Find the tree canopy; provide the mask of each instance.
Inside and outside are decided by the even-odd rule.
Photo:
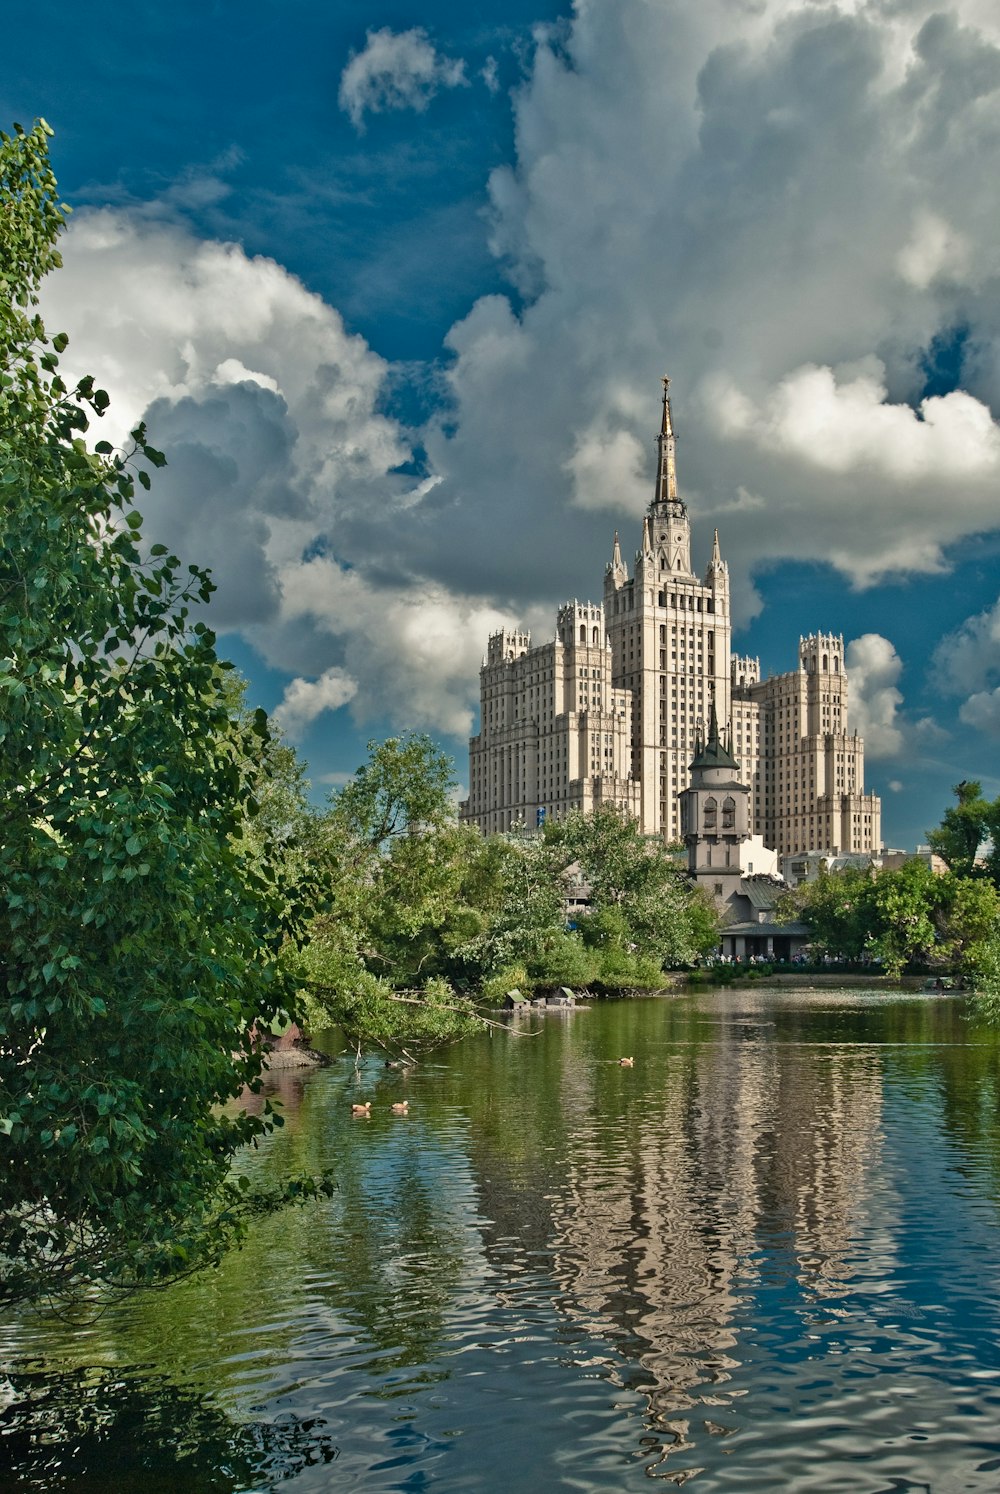
[[[661,986],[665,967],[690,963],[716,940],[717,917],[706,901],[688,887],[674,857],[643,839],[635,822],[609,809],[549,824],[542,835],[520,830],[488,838],[456,818],[451,764],[425,736],[409,733],[369,746],[369,759],[317,820],[316,844],[325,904],[312,922],[300,962],[313,1024],[336,1023],[357,1044],[375,1042],[391,1050],[409,1051],[477,1029],[506,990],[558,986]],[[571,924],[567,915],[568,876],[575,865],[591,888],[591,906]]]
[[[927,832],[929,845],[945,860],[951,872],[963,877],[986,876],[1000,887],[1000,796],[991,801],[984,798],[979,780],[963,780],[953,787],[957,802],[945,810],[940,826]]]
[[[145,546],[134,496],[164,460],[139,426],[125,452],[82,439],[109,401],[89,377],[68,389],[57,370],[65,336],[49,337],[36,309],[41,278],[60,264],[56,242],[64,220],[47,154],[48,127],[0,136],[0,837],[0,1300],[154,1282],[217,1258],[264,1199],[251,1197],[229,1170],[235,1151],[270,1127],[272,1119],[221,1107],[258,1081],[262,1060],[250,1035],[252,1024],[284,1020],[297,999],[284,953],[303,927],[302,880],[289,881],[271,836],[259,834],[251,851],[244,830],[258,809],[253,780],[268,739],[266,720],[231,710],[211,630],[190,611],[213,591],[209,575],[157,546]]]
[[[563,844],[568,854],[578,862],[590,892],[590,908],[580,921],[585,939],[605,946],[609,941],[656,958],[661,968],[689,965],[717,944],[719,919],[713,905],[701,891],[691,888],[681,863],[661,841],[644,838],[636,820],[611,805],[603,805],[589,815],[571,814],[565,821],[554,823],[548,833],[555,844]]]
[[[897,869],[871,870],[856,868],[821,874],[816,881],[802,884],[784,899],[783,912],[799,916],[811,926],[814,943],[827,953],[852,960],[867,959],[880,964],[889,975],[898,976],[910,961],[938,969],[973,968],[984,941],[990,938],[1000,916],[1000,900],[992,884],[952,874],[936,875],[926,862],[914,859]]]

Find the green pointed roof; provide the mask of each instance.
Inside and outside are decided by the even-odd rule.
[[[731,768],[738,773],[739,765],[729,750],[720,738],[714,697],[711,706],[708,740],[704,744],[696,747],[696,755],[690,765],[691,770],[698,768]]]

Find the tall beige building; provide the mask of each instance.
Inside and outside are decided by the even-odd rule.
[[[709,562],[702,578],[692,570],[690,522],[686,506],[678,497],[675,448],[668,384],[665,379],[655,492],[646,515],[631,578],[623,561],[617,536],[604,584],[604,609],[612,650],[614,677],[632,694],[632,772],[641,787],[641,820],[647,833],[659,833],[672,842],[680,837],[678,794],[688,785],[689,767],[699,740],[704,738],[713,698],[721,721],[729,717],[731,624],[728,569],[720,554],[717,532]]]
[[[524,826],[535,827],[547,814],[560,818],[572,810],[587,812],[607,801],[638,817],[640,810],[639,787],[632,770],[630,694],[613,682],[611,657],[601,605],[573,602],[560,608],[554,641],[532,648],[527,632],[505,630],[491,636],[481,671],[481,728],[470,744],[470,793],[462,808],[463,818],[476,822],[486,834]]]
[[[748,831],[782,854],[813,850],[847,854],[880,849],[880,801],[863,790],[863,739],[848,732],[848,686],[842,637],[820,633],[800,640],[797,670],[761,681],[759,661],[732,655],[729,577],[716,530],[709,560],[701,576],[692,569],[690,519],[678,490],[669,383],[665,378],[655,486],[630,576],[617,534],[605,575],[603,605],[571,603],[560,609],[554,641],[532,648],[528,633],[507,630],[491,637],[481,673],[481,726],[470,742],[470,791],[462,815],[490,833],[610,801],[638,817],[645,833],[678,842],[682,833],[680,795],[689,787],[691,763],[706,737],[713,702],[748,793]]]

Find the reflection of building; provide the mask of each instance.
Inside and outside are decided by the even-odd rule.
[[[880,802],[863,788],[863,741],[848,731],[848,686],[842,637],[822,633],[800,640],[798,669],[761,681],[758,660],[732,656],[729,575],[716,535],[703,577],[692,570],[690,519],[678,492],[671,408],[665,379],[656,482],[630,576],[617,535],[605,574],[603,605],[573,603],[559,610],[555,641],[534,647],[527,632],[506,630],[491,637],[481,673],[481,731],[470,741],[470,789],[462,815],[490,833],[610,801],[638,817],[645,833],[676,841],[681,835],[679,796],[688,788],[691,760],[707,732],[713,702],[720,722],[731,730],[730,746],[748,795],[748,829],[781,854],[821,849],[837,855],[879,848]]]
[[[510,1075],[511,1094],[494,1093],[473,1147],[487,1254],[501,1272],[510,1261],[511,1279],[544,1258],[557,1284],[556,1304],[572,1326],[567,1342],[606,1342],[605,1369],[648,1397],[644,1455],[660,1457],[664,1474],[702,1463],[705,1441],[752,1417],[761,1374],[743,1367],[765,1354],[759,1330],[769,1307],[755,1300],[763,1281],[798,1295],[803,1317],[850,1291],[868,1211],[879,1206],[878,1153],[882,1108],[881,1061],[875,1049],[811,1048],[798,1024],[810,1018],[751,992],[712,1000],[710,1038],[681,1015],[624,1081],[617,1064],[588,1061],[587,1036],[579,1027],[544,1058],[544,1087],[526,1083],[522,1065]],[[494,1128],[494,1114],[516,1099],[517,1121],[513,1129]],[[787,1022],[786,1042],[773,1042],[771,1028]]]

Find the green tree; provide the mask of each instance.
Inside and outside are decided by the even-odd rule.
[[[717,944],[718,921],[708,900],[689,884],[683,869],[671,851],[660,842],[646,840],[634,819],[609,805],[596,808],[590,815],[573,815],[545,830],[554,844],[561,846],[569,859],[578,861],[590,888],[591,913],[580,918],[581,931],[590,942],[617,943],[656,961],[660,968],[688,965]]]
[[[881,870],[872,880],[869,903],[872,912],[873,932],[869,947],[890,976],[897,977],[909,961],[929,961],[937,938],[933,915],[940,892],[938,879],[926,863],[913,859],[898,869]]]
[[[421,834],[451,821],[455,815],[450,796],[455,786],[451,762],[425,734],[407,732],[380,742],[368,742],[369,760],[359,768],[351,781],[333,797],[332,820],[357,847],[380,853],[393,840],[406,834]]]
[[[811,926],[813,942],[828,954],[853,960],[867,958],[879,961],[889,975],[898,976],[908,962],[918,962],[949,969],[963,969],[977,947],[989,936],[1000,913],[997,891],[990,884],[948,874],[937,876],[925,862],[914,859],[897,869],[867,870],[853,868],[822,874],[815,882],[803,884],[782,901],[782,916],[798,915]]]
[[[482,984],[486,994],[498,997],[511,988],[537,983],[570,984],[566,971],[574,961],[574,950],[564,947],[567,936],[563,878],[565,855],[546,839],[518,830],[480,840],[479,852],[470,866],[465,895],[480,917],[480,929],[455,950],[455,972],[464,980]]]
[[[927,832],[928,842],[933,850],[943,858],[951,871],[957,875],[967,877],[975,874],[978,854],[981,845],[988,840],[1000,821],[1000,799],[991,803],[982,796],[980,781],[963,780],[953,788],[958,803],[946,809],[940,826]]]
[[[310,925],[300,967],[312,1026],[336,1024],[357,1045],[373,1044],[408,1053],[482,1029],[482,1021],[469,1001],[449,983],[453,950],[478,932],[481,922],[463,894],[469,870],[482,843],[478,831],[457,824],[451,794],[453,786],[451,763],[426,736],[411,733],[369,744],[369,759],[333,800],[316,833],[315,854],[319,876],[324,885],[323,904]]]
[[[822,869],[816,881],[802,883],[780,899],[777,915],[785,922],[799,917],[810,925],[813,944],[826,953],[855,961],[870,953],[870,945],[876,934],[876,922],[871,900],[871,872],[855,868],[847,868],[834,874]]]
[[[265,1199],[251,1197],[229,1170],[234,1155],[272,1122],[221,1106],[258,1082],[261,1063],[249,1030],[293,1010],[294,989],[281,953],[298,934],[303,914],[263,836],[249,856],[243,831],[255,808],[251,766],[267,748],[266,721],[232,719],[210,630],[188,612],[213,590],[207,574],[142,541],[133,492],[164,459],[137,429],[127,453],[82,440],[90,421],[107,409],[107,396],[88,378],[69,390],[57,372],[65,336],[48,337],[36,309],[40,279],[59,264],[57,237],[64,220],[47,156],[47,126],[0,138],[0,879],[0,1300],[151,1283],[217,1259]]]

